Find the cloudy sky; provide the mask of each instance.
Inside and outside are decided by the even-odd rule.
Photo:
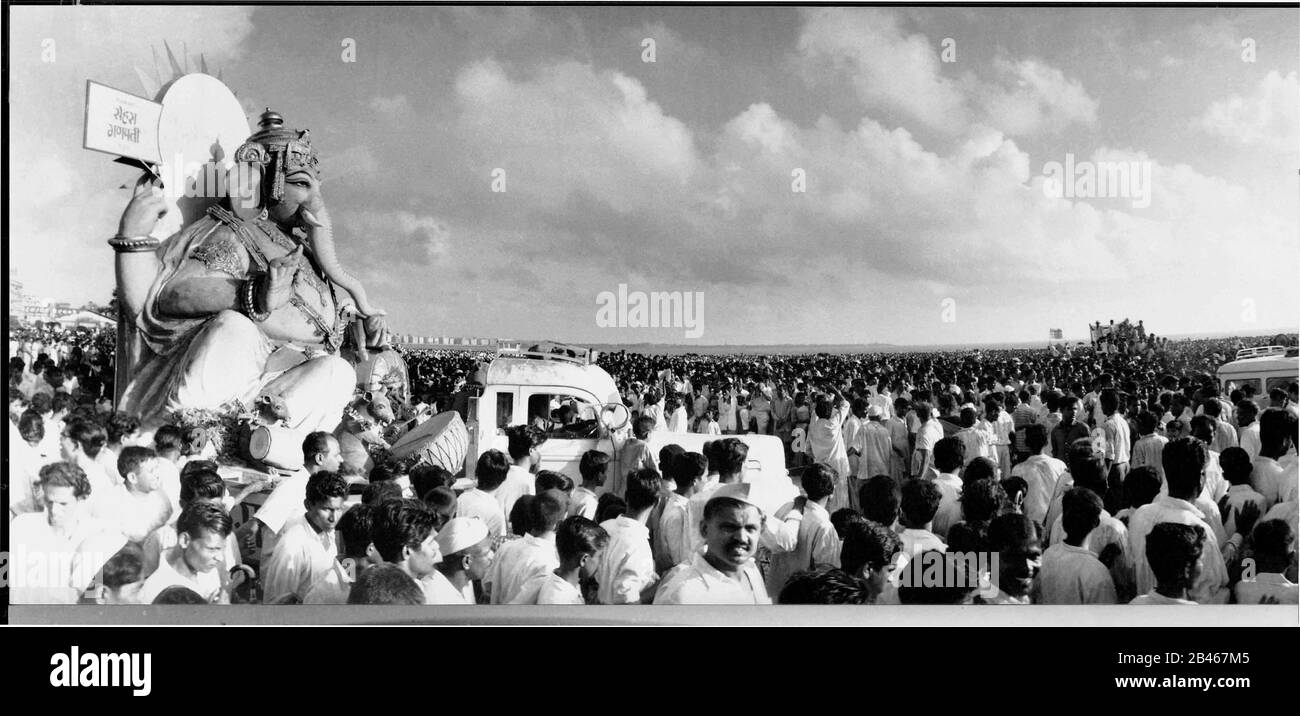
[[[694,343],[971,343],[1046,339],[1049,327],[1080,337],[1093,319],[1143,318],[1156,333],[1262,330],[1299,324],[1300,154],[1297,11],[1293,9],[1022,8],[978,9],[615,7],[552,8],[13,7],[11,11],[10,264],[31,293],[74,302],[108,300],[113,284],[112,253],[102,242],[113,233],[135,172],[81,146],[87,79],[144,95],[136,68],[151,74],[163,41],[221,71],[253,121],[267,104],[312,133],[325,169],[325,191],[344,260],[401,332],[615,342],[685,342],[683,328],[601,328],[596,322],[597,294],[618,289],[704,293],[704,332]],[[1046,168],[1072,155],[1076,166],[1130,161],[1151,171],[1149,205],[1134,196],[1051,196],[1044,186]],[[356,62],[343,62],[343,38],[355,40]],[[493,170],[505,170],[505,192],[492,192]]]

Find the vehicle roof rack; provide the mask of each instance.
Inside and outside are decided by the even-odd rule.
[[[586,347],[561,343],[554,341],[541,341],[530,345],[524,350],[504,350],[498,351],[498,357],[521,358],[560,361],[585,366],[595,361],[596,352]]]
[[[1236,356],[1236,360],[1277,355],[1286,355],[1287,347],[1275,345],[1270,345],[1238,350]]]

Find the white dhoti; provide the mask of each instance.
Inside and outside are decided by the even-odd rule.
[[[212,318],[194,337],[183,357],[168,402],[169,410],[196,409],[217,409],[236,401],[250,409],[261,396],[269,396],[284,402],[287,427],[304,435],[317,430],[332,431],[341,421],[343,411],[353,395],[357,375],[349,363],[336,356],[325,354],[312,356],[291,345],[276,347],[249,318],[235,311],[222,311]]]
[[[146,429],[154,429],[170,420],[173,412],[187,410],[224,410],[236,403],[244,410],[252,409],[259,398],[265,395],[283,403],[284,428],[293,434],[285,437],[299,444],[308,433],[320,430],[331,432],[340,424],[344,409],[353,396],[357,374],[347,361],[329,354],[310,354],[292,345],[276,347],[248,317],[227,309],[206,320],[170,356],[152,355],[136,366],[123,400],[123,409],[139,415]]]

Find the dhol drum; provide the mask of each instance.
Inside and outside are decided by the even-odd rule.
[[[416,454],[419,458],[417,465],[427,464],[440,466],[455,475],[462,469],[468,450],[468,431],[458,412],[448,411],[436,415],[410,430],[393,443],[389,451],[394,458],[403,459]]]

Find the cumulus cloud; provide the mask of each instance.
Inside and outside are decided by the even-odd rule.
[[[1226,141],[1240,146],[1255,147],[1294,154],[1300,146],[1300,111],[1296,99],[1300,94],[1300,81],[1294,71],[1285,76],[1273,69],[1259,82],[1250,94],[1234,96],[1211,104],[1196,123],[1201,129]]]
[[[489,60],[468,65],[458,75],[455,83],[458,111],[456,131],[471,157],[484,167],[505,169],[508,191],[514,198],[549,206],[560,205],[571,191],[581,190],[623,212],[646,206],[655,194],[687,185],[697,168],[693,134],[682,121],[668,116],[650,99],[641,83],[619,72],[597,70],[586,64],[571,61],[543,66],[530,78],[511,78],[502,65]]]
[[[1072,123],[1090,124],[1096,121],[1098,101],[1090,97],[1079,81],[1068,79],[1062,71],[1035,60],[1024,60],[1017,62],[1000,59],[994,63],[1001,82],[984,86],[976,101],[984,106],[987,121],[1005,132],[1018,135],[1031,133],[1040,127],[1060,127]]]
[[[1097,103],[1077,80],[1069,79],[1062,71],[1037,60],[996,60],[990,77],[980,77],[970,72],[951,77],[945,74],[940,58],[940,39],[906,31],[894,11],[872,8],[820,8],[808,11],[798,43],[799,61],[806,78],[815,83],[832,78],[846,78],[868,110],[882,108],[896,111],[935,130],[957,135],[973,123],[988,123],[1009,134],[1028,134],[1044,129],[1055,130],[1072,123],[1092,124],[1096,119]]]
[[[1102,281],[1121,281],[1161,261],[1149,242],[1177,242],[1191,252],[1243,234],[1240,218],[1252,204],[1246,190],[1183,165],[1166,166],[1141,151],[1103,148],[1079,160],[1148,163],[1154,187],[1149,205],[1136,209],[1132,198],[1053,198],[1043,191],[1043,157],[1034,158],[996,123],[969,125],[951,150],[935,151],[909,132],[868,117],[849,129],[826,117],[802,125],[760,101],[723,123],[702,153],[687,127],[661,110],[634,79],[569,61],[541,67],[526,79],[513,77],[498,63],[483,61],[466,66],[457,75],[456,142],[486,167],[503,166],[510,176],[508,193],[498,197],[512,224],[529,237],[514,249],[532,266],[623,277],[642,275],[656,285],[714,286],[737,292],[759,283],[776,292],[796,290],[790,269],[929,281],[931,286],[978,288],[1001,285],[1009,274],[1032,285],[1097,283],[1099,276],[1077,271],[1080,266],[1106,266]],[[1004,76],[1001,112],[1016,108],[1029,124],[1095,119],[1096,102],[1062,73],[1035,61],[1005,62],[997,68]],[[806,192],[792,192],[792,170],[806,177]]]
[[[59,9],[67,12],[62,26],[67,30],[55,33],[55,40],[68,39],[58,44],[60,55],[66,50],[78,61],[91,66],[120,66],[130,62],[152,76],[156,65],[163,82],[171,76],[172,70],[164,45],[169,45],[183,70],[188,61],[190,71],[197,71],[200,53],[214,75],[223,63],[239,60],[246,50],[246,42],[254,30],[252,18],[255,8],[228,6],[213,7],[171,6],[164,12],[148,6],[78,6]],[[105,32],[105,28],[121,28],[122,31]]]
[[[937,42],[920,34],[906,34],[894,13],[874,8],[818,8],[807,13],[798,44],[806,76],[815,80],[822,77],[847,74],[859,96],[869,105],[881,105],[899,110],[933,127],[955,132],[965,125],[969,111],[961,87],[941,73]]]
[[[404,261],[427,265],[438,265],[446,262],[451,252],[451,233],[445,221],[435,216],[419,214],[402,210],[383,211],[375,210],[348,211],[340,216],[341,224],[355,241],[364,241],[364,245],[352,246],[348,254],[370,256],[378,254],[387,257],[401,256]]]

